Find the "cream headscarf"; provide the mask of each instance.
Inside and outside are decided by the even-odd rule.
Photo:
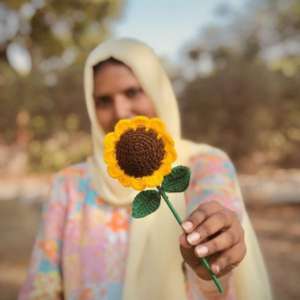
[[[100,62],[112,57],[128,65],[138,79],[145,92],[155,105],[158,117],[162,119],[174,139],[179,158],[176,164],[187,164],[189,158],[194,154],[207,151],[207,146],[194,144],[181,139],[179,112],[175,97],[169,81],[156,56],[152,50],[141,42],[131,39],[114,39],[102,43],[91,52],[86,62],[84,73],[85,98],[90,119],[94,152],[89,160],[95,185],[100,195],[112,205],[121,206],[130,205],[136,194],[134,190],[124,187],[108,175],[103,158],[103,139],[105,134],[97,121],[93,97],[93,66]],[[154,213],[142,219],[133,219],[131,223],[129,249],[123,295],[123,300],[182,300],[187,299],[183,274],[181,266],[182,259],[179,249],[178,239],[181,230],[166,205],[162,202],[161,207]],[[246,257],[235,272],[235,287],[241,300],[255,299],[260,300],[266,300],[271,299],[266,272],[258,245],[246,212],[242,222],[245,230],[248,250]],[[179,214],[185,216],[184,194],[172,194],[171,200]]]

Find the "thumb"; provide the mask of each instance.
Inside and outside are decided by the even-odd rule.
[[[192,247],[188,242],[186,236],[185,232],[184,234],[183,232],[179,237],[179,242],[181,247],[188,249],[191,249]]]
[[[199,258],[195,255],[194,250],[194,246],[191,246],[188,242],[186,238],[186,234],[184,233],[182,233],[179,238],[180,248],[181,253],[184,260],[192,267],[200,266],[199,265]]]

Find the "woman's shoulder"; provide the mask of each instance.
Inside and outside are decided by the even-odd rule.
[[[223,150],[214,146],[206,144],[197,144],[193,143],[191,147],[193,147],[192,153],[189,158],[189,164],[192,166],[199,163],[202,164],[217,164],[221,163],[232,164],[231,160],[226,152]]]
[[[87,177],[88,175],[88,163],[86,162],[81,162],[79,163],[73,164],[66,167],[54,174],[54,178],[61,179],[83,179]]]
[[[217,174],[221,175],[222,174],[230,177],[235,179],[236,173],[236,169],[232,161],[227,153],[223,150],[219,148],[210,145],[204,144],[194,144],[193,146],[194,148],[188,160],[188,164],[193,174],[200,174],[204,175],[211,174]]]

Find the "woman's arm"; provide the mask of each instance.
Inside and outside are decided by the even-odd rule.
[[[59,300],[63,299],[61,272],[61,259],[62,237],[66,208],[67,196],[65,188],[65,181],[63,177],[58,175],[54,178],[50,194],[49,200],[45,205],[43,209],[42,220],[34,246],[29,270],[27,278],[19,294],[19,300],[47,299],[52,300]]]
[[[244,257],[246,248],[245,245],[243,231],[240,221],[242,217],[242,212],[244,208],[234,168],[227,155],[223,152],[217,149],[211,148],[211,151],[199,155],[193,158],[191,162],[192,176],[191,183],[186,195],[188,215],[186,221],[192,224],[192,228],[184,228],[186,233],[180,237],[181,251],[184,259],[191,268],[187,268],[187,273],[194,272],[195,277],[199,280],[191,280],[191,275],[187,278],[194,283],[189,285],[194,289],[202,292],[206,299],[234,299],[234,295],[232,283],[232,270]],[[210,261],[213,271],[218,274],[224,288],[224,295],[219,294],[212,281],[208,281],[209,277],[206,270],[199,263],[199,257],[205,257],[210,256]],[[200,254],[196,251],[202,248],[208,252]]]

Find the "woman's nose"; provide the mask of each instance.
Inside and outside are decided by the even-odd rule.
[[[119,95],[115,97],[114,102],[115,117],[119,120],[120,119],[130,118],[132,116],[131,105],[130,101],[123,96],[123,95]]]

